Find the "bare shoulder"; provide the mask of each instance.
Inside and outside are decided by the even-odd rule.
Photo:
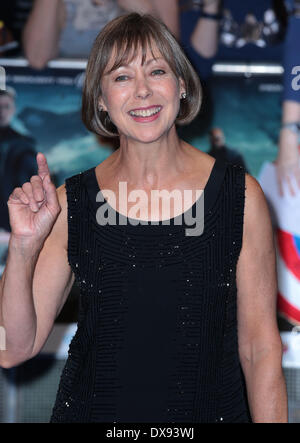
[[[198,154],[198,158],[199,162],[201,162],[207,169],[211,170],[216,160],[215,159],[215,158],[207,153],[203,152],[198,150],[200,154]]]
[[[206,153],[190,144],[184,141],[183,142],[183,146],[187,151],[193,160],[197,162],[206,164],[207,165],[214,164],[215,160],[212,156],[207,153]]]
[[[184,159],[185,164],[184,165],[181,178],[182,182],[190,189],[203,189],[207,183],[213,168],[215,161],[213,157],[197,148],[193,146],[186,142],[182,141],[182,145],[184,154],[185,154]]]
[[[247,215],[260,215],[256,212],[268,210],[267,202],[263,191],[259,183],[253,176],[246,172],[245,177],[245,210],[247,211]]]
[[[210,155],[191,145],[184,141],[183,145],[190,160],[190,164],[192,165],[192,168],[196,174],[203,174],[201,175],[209,174],[215,162],[215,158]]]
[[[254,239],[254,237],[263,239],[264,236],[272,234],[272,227],[269,209],[267,201],[263,191],[258,181],[254,177],[247,173],[245,175],[245,198],[244,221],[244,231],[246,235]]]
[[[102,182],[110,181],[108,177],[114,176],[113,169],[114,164],[119,154],[118,150],[116,150],[95,167],[95,171],[96,169],[96,176],[101,177],[102,177]]]
[[[254,196],[259,197],[259,196],[264,198],[264,194],[262,189],[257,179],[248,173],[245,173],[245,181],[246,191],[248,195],[254,197]]]

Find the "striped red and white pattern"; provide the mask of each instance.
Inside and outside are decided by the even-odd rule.
[[[300,324],[300,237],[284,231],[278,228],[276,231],[277,257],[278,281],[278,310],[291,324]]]
[[[284,183],[284,196],[279,195],[277,182],[275,164],[266,162],[263,166],[259,176],[259,182],[264,192],[269,205],[272,220],[275,232],[278,280],[278,297],[277,304],[279,314],[293,325],[300,325],[300,191],[294,182],[294,189],[299,191],[292,197]]]

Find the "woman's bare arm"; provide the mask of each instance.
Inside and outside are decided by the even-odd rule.
[[[253,422],[287,422],[287,398],[285,382],[282,367],[282,345],[276,318],[277,280],[273,232],[267,203],[259,183],[250,175],[246,173],[246,188],[243,241],[242,247],[237,266],[238,310],[238,331],[240,360],[244,373],[247,387],[248,399]]]
[[[27,247],[23,249],[17,239],[11,238],[7,263],[1,280],[0,293],[0,321],[6,332],[6,351],[0,351],[0,366],[5,367],[15,366],[33,357],[40,351],[51,331],[55,320],[62,308],[74,283],[74,276],[68,263],[67,254],[67,231],[66,198],[64,184],[57,191],[62,209],[51,232],[40,251],[33,250],[30,254]]]
[[[48,61],[57,56],[59,37],[63,27],[65,11],[64,5],[62,0],[35,0],[32,11],[24,28],[22,39],[23,46],[25,55],[32,67],[36,69],[41,69],[45,67]]]

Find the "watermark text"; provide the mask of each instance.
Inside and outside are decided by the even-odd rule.
[[[184,225],[190,227],[185,229],[185,235],[198,236],[202,234],[204,229],[204,191],[200,189],[196,190],[186,190],[182,191],[177,189],[171,191],[167,190],[150,190],[150,196],[142,189],[127,191],[127,181],[119,182],[118,198],[113,190],[107,189],[97,192],[96,201],[102,203],[98,209],[96,215],[96,220],[99,225],[116,225],[118,216],[118,225],[124,225],[128,224],[135,225],[140,225],[157,224],[170,225],[172,220],[176,225]],[[196,194],[196,198],[193,202],[193,194]],[[118,200],[118,211],[116,211],[117,201]],[[129,203],[135,203],[128,208]],[[147,216],[150,208],[150,217]]]
[[[6,332],[4,327],[2,326],[0,326],[0,351],[5,351],[6,349]]]
[[[294,66],[292,70],[291,74],[295,76],[292,81],[292,88],[295,92],[296,91],[300,90],[300,66]]]

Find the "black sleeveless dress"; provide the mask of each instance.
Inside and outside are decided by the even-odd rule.
[[[62,374],[51,422],[151,422],[156,423],[251,422],[243,376],[238,355],[236,266],[242,243],[245,181],[245,169],[216,159],[203,193],[197,201],[204,197],[204,228],[201,235],[185,235],[186,224],[176,224],[179,216],[169,220],[168,225],[161,222],[132,225],[131,220],[116,212],[117,224],[98,225],[96,213],[103,204],[94,168],[66,179],[66,187],[68,206],[68,259],[80,288],[80,305],[77,331],[70,345],[68,358]],[[195,217],[197,202],[187,211]]]

